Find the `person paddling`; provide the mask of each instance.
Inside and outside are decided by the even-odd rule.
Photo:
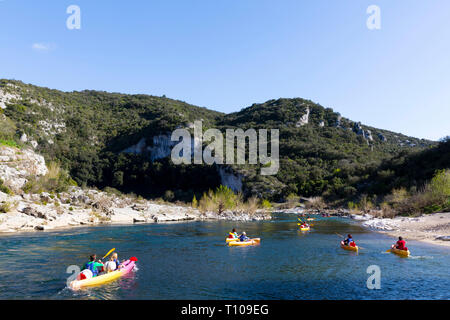
[[[406,246],[406,242],[401,236],[397,239],[400,239],[395,243],[397,244],[392,245],[392,247],[391,248],[400,250],[404,250],[406,251],[409,249]]]
[[[118,254],[116,252],[112,254],[109,261],[105,263],[105,268],[107,272],[109,272],[120,269],[120,262],[118,258]]]
[[[92,276],[94,277],[98,276],[99,273],[103,271],[104,265],[99,259],[97,263],[96,260],[96,254],[94,254],[90,256],[90,261],[86,263],[83,269],[84,270],[89,270],[92,272]],[[100,272],[99,270],[100,268]]]
[[[233,228],[231,233],[230,231],[229,234],[228,238],[232,239],[236,239],[240,237],[238,235],[235,228]]]
[[[300,228],[308,228],[309,226],[307,222],[303,222],[299,217],[298,219],[300,223],[301,223]]]
[[[241,242],[244,242],[249,240],[251,239],[246,236],[246,232],[244,231],[239,238]]]
[[[353,239],[351,234],[348,234],[346,239],[343,240],[343,244],[349,246],[354,246],[356,245]]]

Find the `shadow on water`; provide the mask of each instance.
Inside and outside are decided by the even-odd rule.
[[[279,215],[273,221],[257,222],[237,222],[223,221],[123,226],[103,226],[64,231],[14,235],[1,238],[0,255],[0,299],[141,299],[449,299],[450,278],[448,272],[450,257],[448,249],[411,241],[407,243],[413,255],[406,259],[385,252],[393,242],[392,238],[368,231],[355,222],[341,218],[317,218],[310,232],[299,232],[296,215]],[[137,270],[106,285],[75,292],[65,287],[67,277],[66,268],[70,265],[83,265],[93,252],[101,256],[114,247],[122,260],[132,256],[138,257]],[[261,245],[246,247],[230,247],[225,245],[225,237],[232,228],[237,228],[238,232],[246,231],[248,236],[261,238]],[[370,290],[365,286],[368,277],[367,268],[372,265],[378,265],[382,272],[382,290]],[[364,248],[357,253],[343,250],[339,247],[340,235],[351,233],[358,244]],[[13,278],[22,280],[12,282]]]

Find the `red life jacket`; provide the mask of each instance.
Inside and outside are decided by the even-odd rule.
[[[402,250],[407,250],[406,246],[405,248],[406,242],[404,240],[400,240],[398,241],[397,242],[397,249]]]

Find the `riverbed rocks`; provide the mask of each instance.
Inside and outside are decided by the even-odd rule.
[[[186,205],[178,205],[160,202],[155,202],[131,196],[91,189],[75,187],[69,187],[67,192],[54,193],[50,192],[42,192],[38,194],[31,194],[23,191],[23,187],[29,179],[45,175],[48,171],[45,164],[44,158],[36,154],[30,149],[24,150],[12,147],[0,146],[0,177],[6,186],[13,191],[9,194],[0,191],[1,214],[0,212],[0,232],[35,231],[45,231],[60,228],[101,224],[162,223],[176,221],[205,220],[211,219],[218,220],[249,221],[270,219],[270,214],[264,211],[259,211],[252,213],[227,211],[219,214],[212,212],[202,213],[198,210]]]
[[[212,212],[207,212],[202,215],[203,219],[226,220],[233,221],[258,221],[267,220],[271,219],[271,214],[268,213],[262,210],[258,210],[252,213],[241,211],[235,211],[227,210],[220,213]]]
[[[100,224],[125,224],[148,223],[161,223],[177,221],[206,220],[212,219],[217,220],[250,221],[270,219],[270,214],[263,212],[248,213],[227,211],[220,214],[211,212],[203,213],[189,206],[183,206],[166,203],[157,203],[147,200],[130,197],[113,195],[97,190],[84,190],[73,186],[68,193],[53,195],[46,193],[35,195],[24,194],[12,197],[0,192],[0,200],[9,201],[15,201],[9,212],[0,214],[0,232],[35,231],[42,231],[75,226],[86,226]]]
[[[446,236],[439,236],[435,238],[436,240],[449,241],[450,241],[450,235]]]
[[[48,217],[43,213],[31,207],[27,207],[23,209],[22,212],[27,215],[30,216],[37,218],[44,219],[48,219]]]

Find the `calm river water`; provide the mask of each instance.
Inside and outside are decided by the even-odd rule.
[[[366,230],[351,220],[342,218],[319,218],[310,233],[298,232],[297,219],[295,215],[281,215],[272,221],[258,222],[196,222],[123,226],[105,226],[81,228],[60,231],[0,236],[0,299],[450,299],[450,250],[445,247],[434,246],[412,241],[408,242],[412,257],[403,258],[385,252],[395,239]],[[66,287],[66,279],[71,275],[65,272],[69,265],[83,265],[87,260],[89,255],[94,252],[101,257],[114,246],[121,259],[135,256],[139,259],[136,270],[123,278],[100,287],[74,292]],[[252,247],[229,247],[225,245],[225,236],[234,227],[252,236],[262,238],[261,245]],[[368,290],[366,283],[369,276],[366,268],[377,264],[381,270],[381,290]],[[342,234],[351,233],[359,246],[363,247],[358,254],[343,250],[339,246],[340,239],[335,232]]]

